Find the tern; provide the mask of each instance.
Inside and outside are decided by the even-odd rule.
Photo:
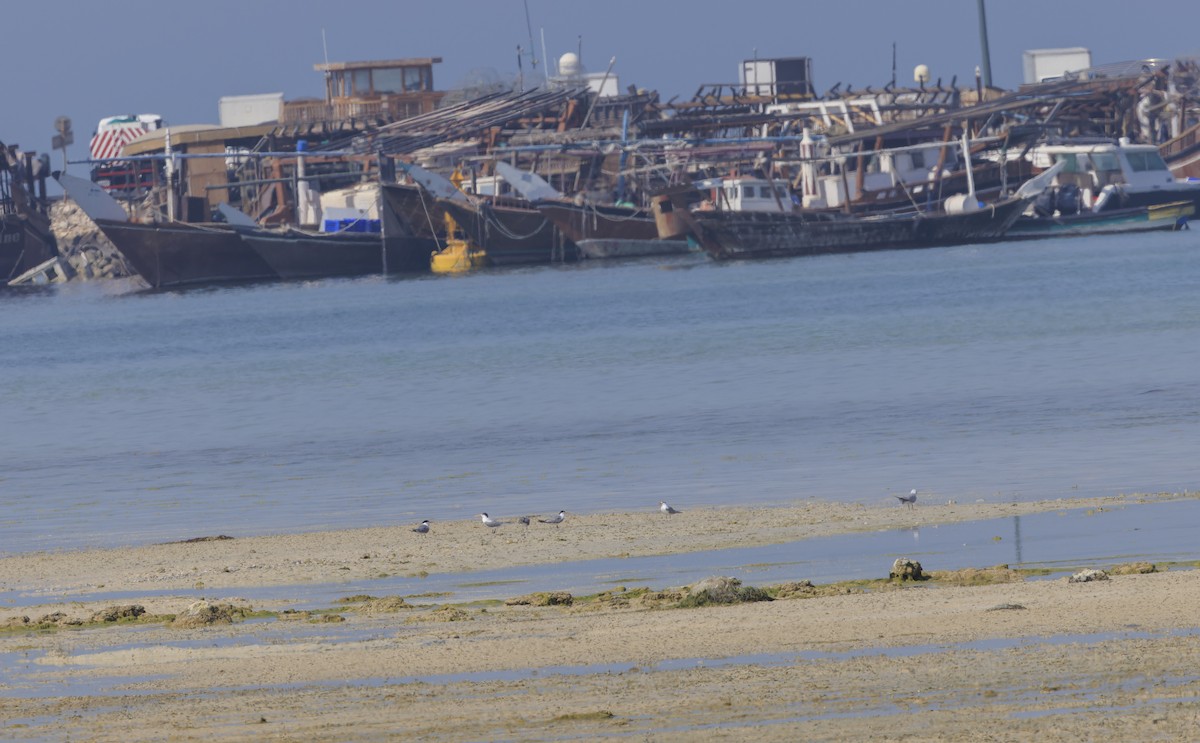
[[[557,526],[563,522],[565,518],[565,511],[560,510],[560,512],[555,516],[549,519],[538,519],[539,523],[549,524],[553,524]]]
[[[479,514],[484,525],[490,528],[495,528],[501,526],[503,522],[498,521],[493,519],[486,513]]]
[[[672,515],[680,513],[681,512],[677,510],[668,505],[666,502],[660,501],[660,505],[659,510],[665,514]]]
[[[902,503],[907,504],[910,508],[914,508],[917,498],[917,490],[913,488],[908,496],[902,496],[898,495],[894,496]]]
[[[420,525],[412,529],[413,532],[421,534],[427,534],[430,530],[430,524],[429,520],[423,520]]]

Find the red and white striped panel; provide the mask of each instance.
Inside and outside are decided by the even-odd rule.
[[[91,139],[90,150],[92,159],[112,158],[120,156],[123,146],[145,134],[146,130],[139,121],[121,124],[115,124],[103,132],[99,132]]]

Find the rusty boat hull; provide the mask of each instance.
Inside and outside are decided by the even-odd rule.
[[[431,238],[413,237],[384,237],[378,233],[314,233],[297,230],[276,231],[268,230],[244,230],[239,235],[280,279],[308,279],[362,276],[379,274],[428,272],[430,257],[437,243]]]
[[[577,245],[581,258],[596,259],[681,254],[691,251],[688,242],[682,237],[660,239],[652,211],[648,209],[629,206],[581,204],[545,201],[537,203],[537,209],[554,223],[563,234]]]
[[[558,229],[553,222],[527,202],[517,203],[513,200],[503,199],[473,203],[439,199],[439,204],[455,221],[465,238],[475,250],[483,251],[488,265],[497,266],[576,261],[579,256],[578,246]]]
[[[714,212],[687,215],[688,232],[711,257],[718,260],[801,256],[897,249],[914,249],[1003,240],[1026,206],[1029,200],[1013,198],[975,211],[954,214],[938,213],[915,213],[858,217],[832,213]]]
[[[99,228],[136,272],[153,288],[168,288],[200,284],[256,281],[276,279],[278,275],[236,231],[223,225],[201,225],[186,223],[141,223],[119,222],[103,219],[93,219]]]
[[[44,174],[36,177],[32,175],[33,153],[20,153],[0,142],[0,280],[0,286],[7,286],[9,282],[59,256],[56,239],[51,228],[48,205],[45,196]],[[42,198],[34,198],[35,190],[40,190]],[[35,180],[40,180],[40,188],[36,185]]]
[[[0,282],[0,286],[5,286],[13,279],[57,256],[58,252],[54,239],[48,228],[44,229],[23,215],[11,214],[0,214]]]
[[[445,236],[444,212],[438,200],[416,185],[385,183],[381,185],[384,204],[394,217],[397,230],[404,235],[432,239]]]

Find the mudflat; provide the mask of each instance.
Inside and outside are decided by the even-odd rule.
[[[766,591],[774,599],[725,604],[686,601],[687,589],[613,590],[589,598],[550,593],[468,604],[441,603],[438,596],[349,596],[317,611],[292,611],[286,587],[397,574],[540,565],[585,558],[686,553],[912,525],[931,525],[1069,508],[1112,508],[1167,495],[1008,504],[919,504],[917,508],[841,505],[811,501],[776,507],[569,515],[561,526],[507,524],[491,533],[477,520],[434,522],[428,535],[412,533],[410,524],[355,530],[16,555],[0,559],[0,593],[34,598],[0,614],[0,739],[145,740],[553,740],[557,739],[728,740],[1190,740],[1200,728],[1200,572],[1179,566],[1134,566],[1094,582],[1074,583],[1063,577],[1035,580],[1004,569],[970,571],[917,582],[888,582],[885,563],[878,582],[812,586],[801,581]],[[271,601],[241,599],[264,585],[276,587]],[[202,585],[208,602],[172,593]]]

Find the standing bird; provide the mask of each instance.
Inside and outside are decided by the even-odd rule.
[[[669,506],[666,502],[660,501],[660,505],[659,510],[663,513],[667,515],[672,515],[680,513],[680,511]]]
[[[527,527],[530,525],[530,518],[526,516],[522,516],[518,518],[518,522]]]
[[[488,527],[493,529],[502,525],[504,523],[497,520],[492,519],[487,513],[481,513],[480,516],[483,524]]]
[[[427,534],[430,530],[430,523],[427,519],[422,521],[420,525],[412,529],[413,532],[421,534]]]
[[[560,510],[560,512],[555,516],[549,519],[538,519],[539,522],[545,524],[553,524],[557,526],[563,522],[565,518],[565,511]]]
[[[917,490],[913,488],[908,496],[904,496],[896,495],[895,497],[902,503],[908,505],[910,509],[914,507],[917,499]]]

